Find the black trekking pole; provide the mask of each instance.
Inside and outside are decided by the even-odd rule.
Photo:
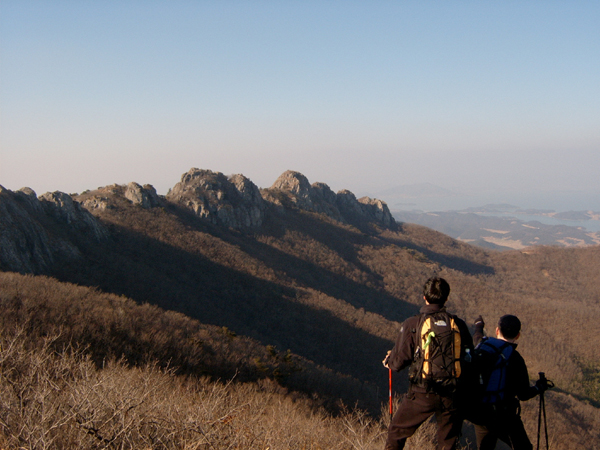
[[[540,446],[540,434],[542,419],[543,417],[545,436],[546,446],[546,450],[550,449],[549,448],[548,435],[546,415],[544,395],[544,391],[541,391],[539,395],[540,399],[539,404],[538,420],[537,439],[537,450],[539,450]],[[548,389],[554,387],[554,383],[546,379],[544,372],[539,372],[539,380],[543,381],[543,382]]]

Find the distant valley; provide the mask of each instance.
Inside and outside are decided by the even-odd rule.
[[[600,244],[600,212],[588,211],[579,211],[557,212],[551,210],[531,209],[522,209],[516,206],[505,204],[492,204],[484,206],[453,211],[424,212],[420,211],[391,211],[397,221],[423,225],[465,242],[485,248],[500,250],[522,249],[533,246],[544,245],[567,247],[579,247]]]

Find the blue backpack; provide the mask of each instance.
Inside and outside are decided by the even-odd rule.
[[[476,359],[479,370],[480,400],[482,404],[496,404],[501,402],[505,399],[506,377],[507,367],[514,348],[509,342],[488,336],[476,348],[474,352],[474,359]]]

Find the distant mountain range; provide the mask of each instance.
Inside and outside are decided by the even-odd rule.
[[[363,193],[367,195],[378,198],[386,202],[391,210],[398,211],[459,211],[466,210],[483,205],[491,206],[495,209],[502,205],[515,210],[522,209],[512,205],[526,205],[530,211],[555,213],[556,217],[564,211],[577,211],[600,210],[600,192],[590,191],[549,191],[477,190],[471,189],[467,191],[444,188],[429,182],[396,186],[392,188]],[[570,214],[564,218],[574,218],[577,216]],[[523,209],[523,214],[528,210]]]

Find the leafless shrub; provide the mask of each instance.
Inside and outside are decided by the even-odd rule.
[[[81,364],[85,366],[87,362],[84,358],[67,351],[56,357],[50,349],[52,339],[46,339],[40,349],[27,347],[23,329],[19,329],[11,336],[3,336],[0,354],[0,389],[2,401],[0,405],[0,422],[3,436],[7,447],[37,449],[75,447],[79,444],[77,437],[63,432],[70,427],[74,414],[68,407],[68,399],[69,385],[74,381]]]
[[[150,365],[143,367],[129,367],[121,361],[107,361],[104,368],[99,369],[83,353],[70,348],[58,353],[52,349],[52,340],[46,340],[39,348],[28,348],[24,333],[21,329],[10,336],[2,336],[0,355],[0,391],[2,398],[0,409],[0,440],[3,449],[53,449],[71,448],[88,449],[249,449],[330,449],[371,448],[378,445],[382,435],[382,426],[362,412],[349,412],[341,419],[335,419],[322,410],[315,410],[309,401],[291,398],[275,383],[264,381],[260,383],[214,382],[207,378],[176,376],[173,370]]]

